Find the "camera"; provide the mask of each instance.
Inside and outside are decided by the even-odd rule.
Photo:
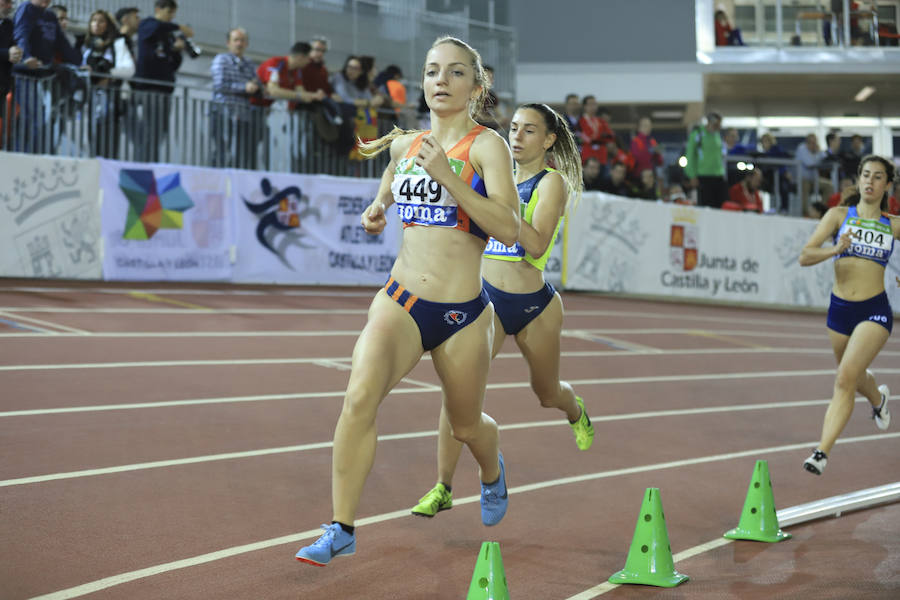
[[[202,48],[197,45],[190,39],[186,37],[182,31],[177,31],[173,33],[173,40],[183,40],[185,44],[184,52],[192,59],[198,58],[202,53]]]
[[[90,52],[84,62],[91,68],[92,72],[101,73],[109,73],[115,65],[104,55],[111,44],[103,39],[98,38],[94,38],[91,42]]]

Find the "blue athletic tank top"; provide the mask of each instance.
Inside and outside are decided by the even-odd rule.
[[[833,239],[834,244],[845,232],[850,231],[851,245],[844,252],[834,258],[835,260],[845,257],[857,257],[871,260],[885,267],[888,262],[893,249],[894,240],[890,220],[883,212],[878,220],[865,219],[858,216],[857,206],[849,206],[846,217],[837,233]]]

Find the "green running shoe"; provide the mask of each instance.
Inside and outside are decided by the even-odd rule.
[[[447,490],[443,483],[438,482],[431,490],[422,497],[417,505],[411,509],[412,514],[430,518],[434,516],[440,511],[452,508],[452,492]]]
[[[572,428],[578,448],[583,451],[589,449],[593,443],[594,433],[594,428],[585,410],[583,401],[580,397],[576,396],[576,402],[581,407],[582,411],[581,415],[575,423],[570,423],[570,427]]]

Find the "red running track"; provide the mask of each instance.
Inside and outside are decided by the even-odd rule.
[[[675,589],[599,585],[624,566],[645,488],[659,487],[673,553],[702,549],[737,524],[756,459],[767,459],[778,509],[900,480],[900,433],[877,432],[861,399],[821,478],[805,473],[800,465],[816,442],[831,389],[834,366],[821,314],[653,302],[566,293],[562,374],[583,395],[597,432],[593,449],[579,453],[561,414],[541,408],[527,385],[527,368],[510,340],[492,367],[485,408],[500,424],[510,490],[510,510],[501,525],[488,529],[480,524],[476,463],[465,453],[454,484],[455,507],[431,520],[411,517],[407,510],[435,482],[435,432],[440,394],[427,356],[384,402],[377,421],[382,438],[359,512],[358,552],[321,569],[303,565],[292,558],[330,517],[330,444],[347,378],[351,350],[374,290],[159,285],[85,284],[5,280],[0,285],[0,593],[4,600],[27,598],[405,599],[465,597],[482,541],[499,541],[512,597],[545,600],[605,598],[900,598],[900,505],[883,506],[788,528],[795,538],[782,543],[728,542],[675,563],[692,580]],[[881,381],[900,391],[900,344],[894,336],[873,366]]]

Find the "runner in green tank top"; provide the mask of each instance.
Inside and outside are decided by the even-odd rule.
[[[522,221],[521,230],[516,243],[511,247],[491,238],[484,253],[483,268],[484,284],[495,307],[495,332],[492,357],[498,353],[507,335],[513,335],[529,366],[531,385],[542,406],[557,409],[565,413],[579,449],[587,450],[593,442],[594,430],[583,404],[570,385],[559,378],[560,350],[563,310],[559,294],[544,279],[543,274],[572,190],[578,198],[582,187],[580,154],[565,119],[544,104],[528,104],[518,107],[511,124],[509,139],[514,158]],[[460,443],[453,439],[447,416],[442,410],[439,427],[438,454],[438,482],[412,510],[413,514],[431,517],[438,512],[452,507],[452,480],[462,448]],[[551,160],[557,169],[549,168]]]

